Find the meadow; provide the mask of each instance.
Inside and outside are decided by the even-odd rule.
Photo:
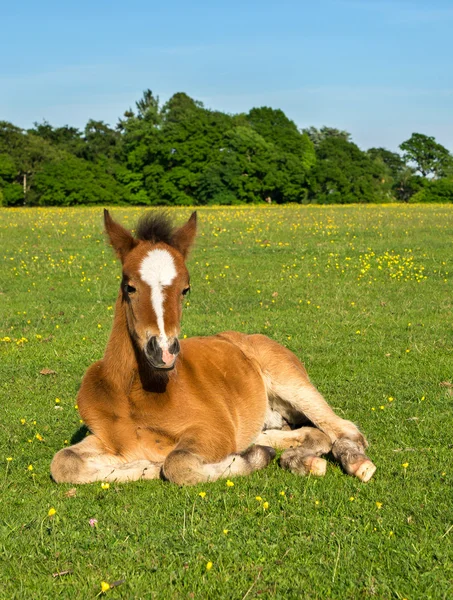
[[[253,476],[184,488],[157,480],[124,484],[56,485],[49,478],[49,464],[55,452],[75,439],[81,427],[75,397],[85,369],[102,355],[110,329],[121,270],[102,234],[102,211],[98,208],[0,209],[1,266],[0,289],[0,598],[179,598],[400,599],[445,599],[453,597],[453,336],[452,315],[453,205],[353,205],[199,209],[200,233],[189,263],[192,290],[185,304],[182,335],[206,335],[228,329],[264,333],[288,347],[303,360],[314,383],[340,415],[357,423],[370,441],[369,455],[379,470],[367,485],[347,475],[330,459],[325,478],[299,477],[280,469],[277,462]],[[112,208],[112,216],[132,228],[143,208]],[[170,209],[177,223],[190,216],[190,209]]]

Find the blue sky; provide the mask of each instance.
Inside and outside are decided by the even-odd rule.
[[[0,6],[1,24],[0,49],[0,120],[8,120],[24,128],[44,119],[57,126],[67,124],[82,127],[90,117],[112,124],[149,88],[164,102],[174,93],[182,90],[208,107],[232,113],[245,112],[256,105],[280,108],[301,127],[327,125],[349,130],[360,147],[383,146],[393,150],[415,131],[435,136],[438,141],[453,151],[453,0],[320,0],[308,2],[304,0],[257,1],[155,0],[82,0],[65,2],[48,0],[11,2],[2,1]]]

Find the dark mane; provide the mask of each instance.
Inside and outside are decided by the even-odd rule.
[[[170,245],[172,240],[173,228],[169,215],[165,213],[159,213],[149,212],[142,216],[139,220],[136,227],[135,236],[137,239],[149,241],[153,243],[163,242]]]

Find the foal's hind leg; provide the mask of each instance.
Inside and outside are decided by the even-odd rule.
[[[320,455],[326,454],[331,450],[332,445],[327,435],[318,429],[311,427],[303,427],[298,429],[286,431],[272,429],[264,431],[257,438],[256,443],[269,446],[279,450],[285,450],[280,459],[280,466],[300,475],[305,475],[310,474],[320,476],[326,475],[327,463]]]
[[[161,464],[145,460],[138,460],[128,463],[120,457],[112,454],[107,451],[100,440],[94,435],[90,435],[82,441],[70,447],[60,450],[54,457],[51,464],[51,475],[55,482],[60,483],[64,482],[76,484],[89,483],[97,481],[114,482],[124,482],[142,479],[155,479],[160,477]]]
[[[231,454],[219,462],[207,462],[201,456],[190,450],[185,448],[183,443],[168,455],[163,465],[163,474],[169,480],[180,485],[194,485],[198,483],[215,481],[222,478],[247,475],[268,465],[275,456],[275,452],[272,448],[256,445],[252,446],[242,454]]]
[[[305,416],[317,427],[328,436],[332,445],[332,453],[341,463],[347,473],[356,476],[363,481],[368,481],[375,472],[376,467],[365,454],[365,449],[368,445],[365,438],[353,423],[343,419],[334,413],[323,397],[311,383],[303,366],[293,353],[266,337],[259,335],[249,336],[256,357],[259,362],[264,378],[271,408],[278,411],[290,422],[297,423],[300,418]]]

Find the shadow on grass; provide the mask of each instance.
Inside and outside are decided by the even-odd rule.
[[[71,445],[73,445],[83,440],[90,431],[86,426],[87,425],[81,425],[77,431],[72,435],[71,440]]]

